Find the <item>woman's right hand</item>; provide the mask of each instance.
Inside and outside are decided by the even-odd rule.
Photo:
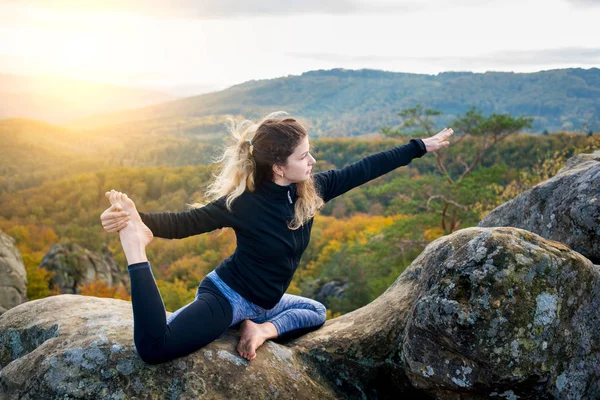
[[[128,212],[122,210],[121,206],[118,204],[114,204],[116,205],[112,205],[103,212],[100,217],[102,225],[106,231],[110,233],[119,231],[125,227],[129,221],[130,217]]]
[[[454,132],[452,128],[446,128],[435,135],[429,138],[423,139],[422,140],[426,147],[427,153],[437,151],[450,145],[449,138]]]

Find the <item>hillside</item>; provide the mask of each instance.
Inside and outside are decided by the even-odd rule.
[[[312,71],[301,75],[247,82],[218,92],[177,100],[154,106],[71,121],[67,126],[84,129],[96,129],[112,125],[122,129],[133,126],[141,130],[146,124],[159,125],[177,122],[186,124],[189,119],[212,117],[218,120],[228,115],[256,118],[277,110],[284,110],[309,121],[314,136],[338,137],[366,135],[376,132],[384,125],[395,126],[400,122],[397,112],[419,103],[443,111],[444,115],[439,119],[442,126],[458,114],[463,114],[474,105],[486,113],[507,113],[534,117],[533,132],[566,130],[576,132],[600,129],[600,68],[586,69],[566,69],[527,73],[490,72],[483,73],[450,72],[433,75],[398,73],[370,70],[346,70],[340,69]],[[187,129],[189,133],[202,133],[217,132],[222,129],[220,124],[205,124]]]
[[[217,154],[217,143],[220,139],[214,139],[207,135],[195,135],[191,137],[175,132],[169,135],[164,132],[169,126],[153,128],[149,131],[113,131],[109,129],[91,133],[68,129],[40,121],[16,118],[0,120],[0,142],[2,146],[0,161],[0,193],[35,187],[46,181],[63,178],[74,173],[91,172],[114,166],[152,166],[156,165],[175,166],[210,163]]]

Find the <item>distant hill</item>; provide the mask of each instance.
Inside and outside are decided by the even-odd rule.
[[[109,166],[116,161],[110,158],[112,154],[120,150],[121,146],[120,142],[106,137],[82,135],[60,127],[43,122],[24,119],[7,119],[0,121],[0,142],[2,146],[0,161],[0,194],[7,191],[15,191],[37,186],[47,180],[57,179],[75,173],[80,173],[98,170]]]
[[[217,91],[222,90],[230,86],[231,85],[215,84],[190,83],[188,84],[162,85],[156,86],[152,85],[147,88],[156,90],[160,92],[169,94],[178,98],[194,96]]]
[[[551,70],[531,73],[488,72],[484,73],[450,72],[433,75],[396,73],[373,70],[349,70],[341,69],[310,71],[301,75],[265,80],[251,81],[217,92],[177,100],[162,104],[129,111],[101,115],[69,122],[68,127],[95,129],[108,125],[135,126],[139,130],[146,124],[184,123],[187,119],[213,117],[218,121],[229,115],[257,118],[271,111],[284,110],[310,121],[312,135],[333,137],[356,136],[377,132],[382,125],[398,125],[397,111],[420,103],[445,112],[440,121],[440,126],[458,114],[462,114],[475,105],[485,113],[508,113],[535,117],[533,132],[566,130],[574,132],[588,130],[600,131],[600,68]],[[187,133],[223,132],[222,124],[196,126]]]
[[[169,126],[156,128],[149,132],[137,131],[102,130],[95,132],[80,132],[40,121],[25,119],[0,119],[0,194],[35,187],[46,181],[57,179],[76,173],[95,172],[109,167],[122,166],[177,166],[197,164],[210,164],[219,153],[221,138],[208,135],[187,135],[168,132]]]
[[[7,74],[0,74],[0,118],[27,118],[41,120],[54,123],[62,123],[76,118],[103,113],[133,109],[166,102],[178,98],[166,93],[138,88],[94,83],[79,80],[51,77],[32,77]]]

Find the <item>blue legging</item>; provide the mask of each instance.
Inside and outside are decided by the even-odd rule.
[[[214,271],[202,280],[197,290],[195,300],[175,312],[167,320],[165,308],[148,262],[130,265],[128,269],[131,281],[131,292],[134,322],[134,342],[139,355],[146,363],[156,364],[168,361],[189,354],[210,343],[226,332],[230,326],[235,326],[246,318],[258,323],[269,321],[275,325],[279,334],[279,339],[293,338],[317,329],[324,324],[326,309],[321,303],[303,297],[285,294],[277,305],[272,309],[266,310],[246,300],[224,283]]]
[[[210,280],[228,300],[232,307],[233,316],[230,327],[235,326],[244,320],[248,319],[256,323],[272,322],[276,328],[279,337],[288,337],[290,332],[298,333],[297,329],[319,327],[325,322],[326,316],[326,307],[317,301],[296,295],[284,294],[278,303],[271,309],[265,309],[245,299],[231,288],[221,279],[214,270],[206,276]],[[191,303],[174,312],[168,319],[168,323],[172,321],[185,309],[193,303]],[[195,298],[198,298],[198,290]]]

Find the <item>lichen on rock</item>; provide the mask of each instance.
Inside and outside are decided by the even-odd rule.
[[[569,159],[564,167],[552,178],[542,182],[492,211],[477,225],[480,227],[491,227],[510,226],[524,229],[546,238],[560,242],[585,256],[595,264],[600,264],[600,149],[591,154],[579,154]]]

